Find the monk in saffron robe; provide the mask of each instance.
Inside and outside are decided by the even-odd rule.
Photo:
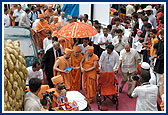
[[[83,55],[81,53],[80,46],[74,46],[73,49],[73,53],[71,54],[70,63],[72,70],[71,71],[72,77],[72,81],[71,90],[80,91],[81,79],[81,70],[80,63],[83,57]]]
[[[52,9],[52,5],[48,5],[48,9],[44,12],[45,19],[49,22],[50,17],[54,14],[54,10]]]
[[[65,93],[66,91],[64,83],[63,78],[61,75],[57,75],[59,76],[56,76],[51,79],[54,85],[54,88],[52,88],[48,90],[45,91],[48,93],[54,91],[53,96],[52,104],[52,108],[54,108],[58,106],[57,103],[57,99],[60,95],[64,95],[64,91]]]
[[[93,46],[89,46],[87,49],[87,52],[89,52],[85,54],[81,62],[81,70],[83,73],[83,79],[84,85],[83,83],[84,87],[83,85],[86,95],[86,97],[89,103],[91,103],[92,102],[95,95],[96,95],[97,85],[97,72],[99,67],[98,64],[98,56],[93,53],[94,52],[94,48]]]
[[[71,79],[72,77],[71,72],[72,71],[68,72],[65,70],[63,70],[67,67],[70,67],[70,61],[69,61],[72,51],[71,49],[65,48],[64,53],[64,55],[60,57],[57,58],[54,65],[53,69],[54,73],[54,76],[59,75],[61,75],[63,78],[65,85],[65,86],[67,90],[72,90],[70,89],[71,87]]]
[[[62,29],[62,22],[58,22],[58,16],[54,16],[53,19],[53,21],[50,25],[50,29],[51,27],[52,31],[57,31],[58,32],[61,27]]]
[[[36,28],[37,34],[39,38],[39,46],[42,50],[43,48],[43,42],[44,38],[46,38],[47,37],[45,32],[47,31],[45,30],[50,30],[50,28],[47,21],[44,19],[44,15],[43,14],[39,14],[38,16],[40,20],[39,21],[38,23],[37,21]]]

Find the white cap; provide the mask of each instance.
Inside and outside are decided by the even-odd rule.
[[[147,7],[142,10],[148,11],[146,10],[152,10],[152,7],[153,6],[149,5]]]
[[[150,65],[146,62],[142,62],[141,67],[144,69],[150,69]]]

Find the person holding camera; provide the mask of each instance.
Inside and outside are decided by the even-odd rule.
[[[158,111],[157,107],[157,103],[158,87],[155,85],[151,85],[149,82],[149,81],[151,78],[150,72],[146,70],[145,70],[143,71],[142,71],[140,76],[139,79],[140,83],[141,81],[141,85],[136,87],[132,93],[131,96],[133,97],[137,97],[136,107],[136,111]],[[132,79],[134,79],[133,77]]]
[[[145,70],[149,71],[151,76],[151,79],[149,81],[151,85],[156,85],[157,83],[156,75],[155,75],[153,71],[150,67],[150,65],[146,62],[142,62],[140,66],[140,64],[138,65],[137,66],[140,71],[141,72]]]
[[[60,75],[56,76],[52,78],[51,79],[54,85],[54,88],[52,88],[46,91],[48,93],[55,91],[54,92],[52,95],[53,95],[52,104],[51,103],[52,108],[55,108],[57,105],[57,99],[60,95],[64,95],[65,97],[66,93],[66,90],[65,85],[63,79],[64,78]]]
[[[42,111],[44,110],[40,102],[40,97],[39,99],[38,94],[41,89],[41,85],[42,83],[40,79],[38,78],[32,78],[29,80],[29,84],[30,92],[28,92],[25,94],[24,101],[24,111]],[[47,110],[49,106],[47,106],[48,104],[45,106],[46,110]]]

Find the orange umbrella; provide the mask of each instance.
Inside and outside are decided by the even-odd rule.
[[[90,25],[86,23],[80,22],[71,22],[73,23],[69,23],[63,27],[58,31],[58,35],[62,37],[77,38],[81,38],[93,36],[97,34],[97,30],[95,29]]]

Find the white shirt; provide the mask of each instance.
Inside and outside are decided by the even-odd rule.
[[[124,37],[125,35],[128,39],[131,35],[131,28],[127,28],[129,29],[125,29]]]
[[[130,73],[137,71],[136,70],[136,60],[140,59],[138,52],[134,49],[132,48],[130,48],[130,52],[126,52],[126,50],[125,49],[121,50],[119,60],[122,60],[121,71],[125,73],[129,72]]]
[[[113,51],[111,54],[108,54],[106,49],[105,51],[103,51],[100,57],[99,63],[100,67],[102,70],[102,72],[113,72],[113,69],[116,69],[118,65],[119,60],[119,56],[117,52],[114,50]]]
[[[30,20],[27,13],[25,12],[23,12],[20,17],[19,24],[19,26],[30,27],[31,26],[30,21]]]
[[[123,48],[124,50],[124,46],[127,42],[128,44],[128,38],[124,36],[122,36],[121,41],[120,43],[119,40],[118,36],[115,36],[113,39],[112,43],[114,46],[114,50],[118,52],[120,52]]]
[[[63,27],[65,23],[66,21],[67,23],[67,18],[66,20],[65,16],[63,20],[61,16],[58,18],[58,22],[62,22]]]
[[[8,14],[6,14],[8,15],[4,14],[4,22],[5,26],[4,24],[5,27],[10,26],[10,19]]]
[[[21,14],[24,12],[22,9],[18,12],[18,9],[16,9],[13,14],[13,16],[17,16],[18,14],[18,16],[19,17],[15,18],[15,22],[19,22]]]
[[[158,87],[155,85],[151,85],[150,83],[146,84],[148,83],[144,83],[140,86],[137,86],[132,93],[132,97],[137,97],[136,107],[136,111],[158,111],[157,107],[157,103]]]
[[[112,42],[112,37],[109,33],[107,37],[103,36],[105,35],[103,34],[99,36],[101,37],[98,38],[98,43],[103,43],[107,41],[110,42]],[[100,48],[105,49],[106,47],[105,43],[104,45],[100,45]]]
[[[113,29],[120,29],[124,32],[122,33],[125,34],[125,27],[120,24],[120,25],[117,26],[115,25],[112,26],[111,33],[113,37],[117,36],[117,33],[113,31],[115,30]]]
[[[50,40],[46,37],[43,41],[43,49],[46,50],[47,46],[52,43],[52,39]]]
[[[151,85],[156,85],[156,76],[151,68],[150,69],[151,80],[150,78],[149,82]]]
[[[85,24],[86,23],[92,26],[92,25],[91,21],[87,20],[88,21],[84,22],[84,19],[83,21]]]
[[[48,44],[45,50],[45,54],[47,50],[53,47],[53,44],[51,43],[49,44]],[[60,44],[61,53],[63,54],[64,51],[62,45]]]
[[[92,40],[93,44],[98,45],[98,40],[101,34],[102,36],[102,33],[97,33],[96,35],[91,37],[91,42]]]
[[[156,21],[156,17],[153,16],[155,15],[150,14],[152,15],[148,16],[149,20],[152,24],[152,25],[154,28],[155,29],[156,29],[156,25],[157,25]]]
[[[144,24],[143,23],[142,19],[140,18],[138,19],[139,25],[139,29],[141,29]]]
[[[83,45],[84,44],[80,44],[77,46],[80,46],[81,51],[82,49],[81,53],[83,54],[87,53],[87,49],[89,46],[88,44],[85,48]]]
[[[26,81],[26,85],[29,85],[29,80],[32,78],[40,78],[38,79],[43,80],[43,72],[41,68],[39,71],[34,71],[32,70],[32,66],[29,67],[27,67],[28,72],[28,76]]]
[[[24,97],[24,111],[42,111],[42,106],[40,102],[40,98],[31,92],[27,92]]]

